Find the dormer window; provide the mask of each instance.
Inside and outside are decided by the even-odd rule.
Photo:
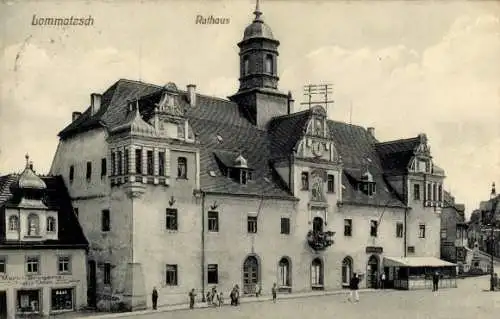
[[[46,228],[47,232],[51,233],[56,232],[56,219],[53,217],[51,216],[47,218],[47,226]]]
[[[360,187],[362,192],[369,196],[373,196],[373,195],[376,191],[376,184],[374,181],[373,176],[368,170],[362,175],[361,180]]]
[[[40,224],[39,223],[39,219],[38,215],[34,214],[30,214],[28,217],[28,235],[31,236],[38,236],[39,234],[39,228]]]
[[[13,215],[9,217],[8,223],[9,227],[9,231],[18,231],[19,229],[19,220],[18,216]]]

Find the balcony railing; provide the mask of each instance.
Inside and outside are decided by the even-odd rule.
[[[329,231],[324,232],[322,231],[316,231],[310,230],[307,235],[307,240],[309,245],[313,250],[318,251],[322,251],[334,244],[333,238],[335,234],[335,232]]]

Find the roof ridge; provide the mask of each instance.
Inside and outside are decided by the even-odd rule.
[[[310,109],[305,109],[307,110],[298,111],[300,112],[295,112],[283,115],[277,116],[272,118],[272,121],[277,120],[286,119],[294,116],[306,114],[306,113],[310,112]]]
[[[362,126],[357,124],[353,124],[344,122],[331,119],[327,119],[328,122],[333,123],[342,124],[348,126],[360,128],[366,131],[366,128]]]
[[[413,140],[417,140],[420,138],[418,137],[409,137],[411,138],[406,138],[394,140],[392,140],[381,142],[376,143],[377,145],[386,144],[396,143],[400,142],[404,142]]]
[[[163,86],[151,83],[145,82],[138,80],[134,80],[123,78],[119,78],[115,83],[115,84],[119,82],[127,82],[136,84],[140,84],[148,86],[154,86],[159,88],[163,88]]]

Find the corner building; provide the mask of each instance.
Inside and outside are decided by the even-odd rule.
[[[92,94],[90,106],[82,113],[74,112],[72,122],[59,133],[60,141],[50,172],[63,176],[79,214],[79,220],[90,242],[89,263],[89,303],[94,304],[105,291],[123,294],[132,310],[150,306],[153,286],[159,290],[159,305],[186,302],[188,290],[195,288],[199,297],[214,285],[227,296],[234,285],[239,285],[243,295],[254,294],[256,283],[267,294],[275,281],[282,293],[327,289],[339,289],[346,286],[353,272],[365,273],[367,287],[375,287],[385,256],[422,256],[439,257],[440,210],[444,172],[433,164],[425,133],[413,138],[380,143],[374,136],[373,130],[328,119],[321,105],[299,112],[293,112],[293,97],[278,90],[278,41],[256,7],[254,21],[245,29],[240,48],[240,89],[228,99],[210,97],[197,93],[195,84],[180,91],[173,82],[163,86],[121,79],[102,94]]]

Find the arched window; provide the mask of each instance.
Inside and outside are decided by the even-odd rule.
[[[46,228],[47,232],[55,232],[56,230],[56,219],[53,217],[51,216],[47,218],[47,223]]]
[[[243,59],[243,75],[248,75],[249,73],[249,60],[248,56],[245,56]]]
[[[9,217],[9,231],[17,231],[19,228],[19,218],[17,216],[13,215]]]
[[[351,258],[346,256],[342,262],[342,285],[344,286],[348,286],[353,273],[352,268],[353,270],[353,262]]]
[[[39,235],[39,228],[40,224],[39,223],[39,219],[38,215],[34,214],[30,214],[28,217],[28,235],[31,236],[35,236]]]
[[[272,74],[273,74],[273,67],[274,69],[273,62],[273,56],[271,55],[266,55],[265,62],[265,73]]]
[[[280,259],[279,264],[279,277],[278,286],[281,287],[291,287],[291,275],[290,262],[288,258],[284,257]]]
[[[313,288],[316,287],[322,287],[323,285],[323,266],[322,262],[320,258],[316,258],[312,261],[311,268],[311,284]]]
[[[313,232],[322,232],[323,230],[323,219],[320,217],[314,217],[313,222]]]

